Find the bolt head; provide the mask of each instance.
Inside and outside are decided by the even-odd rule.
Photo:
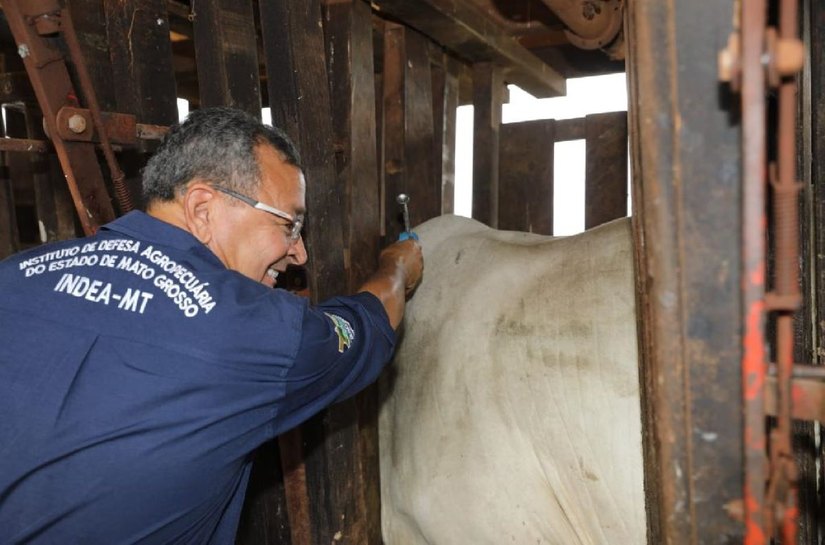
[[[18,47],[18,53],[20,57],[25,59],[25,58],[29,56],[30,52],[29,47],[25,44],[20,44]]]
[[[71,131],[76,134],[79,134],[85,131],[87,126],[86,119],[82,116],[78,114],[74,114],[68,118],[68,126]]]

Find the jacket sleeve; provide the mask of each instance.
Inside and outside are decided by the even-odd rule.
[[[278,416],[277,433],[293,427],[330,405],[354,395],[374,381],[392,356],[396,337],[383,306],[374,295],[364,292],[353,296],[333,298],[318,305],[307,307],[303,319],[300,346],[293,366],[286,375],[286,395]]]

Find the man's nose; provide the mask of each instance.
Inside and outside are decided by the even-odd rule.
[[[290,247],[289,255],[292,259],[293,263],[297,265],[304,265],[307,261],[307,253],[302,236],[298,238],[297,242]]]

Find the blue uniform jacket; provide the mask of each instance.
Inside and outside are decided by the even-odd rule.
[[[138,212],[133,212],[102,228],[94,237],[40,247],[0,262],[0,543],[109,544],[130,543],[233,543],[250,469],[250,454],[258,445],[299,424],[331,403],[352,395],[375,380],[392,353],[395,336],[382,305],[371,293],[333,299],[316,306],[283,290],[273,290],[224,267],[214,254],[187,232]]]

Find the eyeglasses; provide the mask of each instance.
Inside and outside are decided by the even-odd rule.
[[[259,210],[266,212],[289,222],[286,226],[289,228],[288,238],[291,243],[295,243],[300,238],[302,228],[304,224],[304,216],[299,214],[294,216],[242,194],[230,189],[221,186],[213,185],[212,187],[218,191],[235,198]]]

